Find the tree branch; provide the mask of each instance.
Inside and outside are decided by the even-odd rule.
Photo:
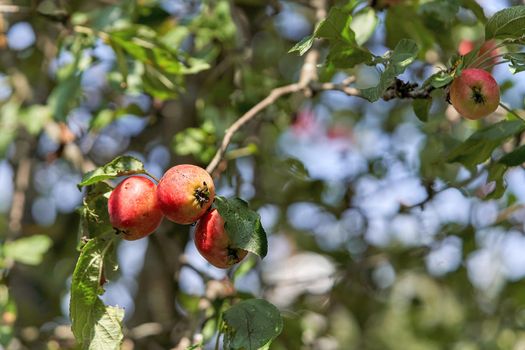
[[[19,162],[16,174],[15,183],[15,191],[13,196],[11,208],[9,216],[9,229],[13,234],[18,235],[21,230],[26,198],[26,193],[29,183],[31,171],[31,160],[28,156],[24,156]]]
[[[302,91],[307,95],[311,94],[310,83],[317,80],[317,71],[316,67],[319,57],[319,53],[318,49],[314,47],[306,56],[302,66],[298,82],[273,89],[268,96],[254,106],[244,114],[227,129],[218,150],[209,164],[206,169],[210,174],[214,173],[223,158],[227,148],[236,132],[246,124],[256,117],[259,113],[272,104],[281,97],[287,95],[297,92]],[[317,23],[326,17],[326,0],[312,0],[311,4],[316,10],[316,17]]]

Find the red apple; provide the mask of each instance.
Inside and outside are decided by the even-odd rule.
[[[459,43],[458,49],[458,53],[463,56],[467,54],[473,50],[475,46],[474,42],[470,40],[464,39]]]
[[[198,250],[203,257],[211,264],[219,268],[228,268],[242,260],[247,255],[247,251],[239,248],[233,248],[227,232],[225,229],[225,222],[216,209],[213,209],[205,214],[198,222],[195,232],[195,243]]]
[[[163,216],[157,201],[156,185],[148,178],[137,176],[130,176],[122,181],[111,193],[108,202],[108,208],[111,225],[120,233],[123,233],[122,238],[128,240],[136,240],[144,237],[154,232],[161,223]]]
[[[190,224],[196,221],[206,212],[213,202],[215,194],[215,187],[212,179],[205,169],[192,165],[185,164],[172,167],[166,172],[159,182],[157,189],[157,193],[160,209],[167,218],[172,221],[179,224]]]
[[[500,97],[499,86],[491,74],[484,70],[475,68],[470,68],[462,71],[460,76],[456,77],[453,81],[450,87],[450,99],[452,104],[459,113],[466,118],[474,120],[487,116],[496,110],[500,101]]]

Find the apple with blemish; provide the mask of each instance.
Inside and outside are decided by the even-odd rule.
[[[464,117],[472,120],[476,120],[486,116],[494,112],[498,107],[500,100],[500,94],[499,87],[497,83],[490,73],[484,70],[476,68],[470,68],[462,71],[460,75],[454,79],[450,87],[450,101],[457,111]]]
[[[247,255],[247,251],[239,248],[232,247],[232,243],[226,229],[224,220],[215,208],[205,214],[199,221],[196,227],[195,234],[195,243],[198,251],[209,263],[218,268],[228,268],[242,260]]]
[[[144,237],[154,232],[158,227],[162,221],[163,215],[158,204],[156,186],[150,179],[139,176],[130,176],[122,181],[111,193],[108,202],[108,209],[110,221],[117,232],[122,234],[122,238],[126,240],[136,240]]]
[[[172,167],[168,170],[160,180],[157,189],[157,193],[159,205],[162,212],[169,220],[179,224],[190,224],[197,221],[208,209],[211,205],[214,199],[215,193],[215,188],[212,178],[206,170],[198,166],[187,164],[183,164]]]

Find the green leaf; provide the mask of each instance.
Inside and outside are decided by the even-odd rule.
[[[262,258],[266,257],[267,251],[267,239],[266,234],[260,220],[260,215],[249,208],[247,203],[239,198],[229,199],[217,195],[214,202],[214,205],[225,222],[225,228],[232,242],[233,248],[240,248],[256,254]]]
[[[279,310],[273,305],[262,299],[250,299],[239,303],[224,312],[223,318],[225,326],[224,349],[234,349],[257,350],[273,340],[282,332],[283,322]]]
[[[294,179],[302,181],[306,181],[311,180],[310,176],[308,171],[304,165],[301,161],[297,159],[292,157],[288,157],[275,163],[275,171],[281,172],[287,176]]]
[[[314,32],[315,37],[328,39],[331,40],[340,40],[345,41],[349,43],[355,43],[355,36],[354,32],[350,29],[350,24],[352,20],[352,17],[349,12],[337,7],[332,7],[329,12],[327,18],[321,22]]]
[[[385,24],[386,43],[388,47],[395,47],[402,39],[409,38],[415,40],[419,47],[425,52],[435,47],[437,39],[435,31],[434,31],[427,27],[423,17],[416,11],[417,7],[410,4],[391,6],[386,13]]]
[[[175,135],[172,141],[172,147],[176,154],[183,155],[191,155],[203,163],[209,162],[213,157],[216,151],[217,140],[215,127],[210,120],[206,120],[201,126],[200,128],[187,128]]]
[[[520,6],[517,6],[506,8],[494,14],[488,21],[485,28],[485,40],[492,39],[504,39],[519,38],[525,35],[525,4]]]
[[[195,74],[205,70],[207,70],[210,68],[210,64],[207,62],[205,60],[193,57],[188,57],[185,62],[185,63],[181,68],[181,73],[184,74]]]
[[[98,237],[88,241],[83,247],[74,270],[71,289],[70,310],[70,316],[72,324],[72,330],[75,337],[82,349],[91,350],[118,350],[123,339],[122,324],[124,310],[118,307],[106,306],[97,295],[103,294],[104,273],[109,255],[114,252],[115,240]]]
[[[234,281],[244,276],[248,273],[256,266],[257,262],[256,258],[251,256],[250,256],[246,259],[244,259],[244,261],[238,265],[238,266],[235,270],[232,280]]]
[[[426,2],[421,5],[419,9],[420,12],[429,14],[433,17],[442,22],[446,23],[453,22],[460,8],[458,0],[433,0],[435,1]]]
[[[355,34],[355,40],[358,45],[363,45],[373,34],[375,30],[378,23],[378,18],[374,9],[370,7],[365,7],[364,9],[355,14],[351,23],[350,22],[350,27]]]
[[[122,76],[122,80],[127,86],[127,81],[129,73],[127,58],[124,53],[124,51],[121,46],[118,45],[110,41],[110,45],[114,51],[116,56],[117,66],[118,69]]]
[[[101,109],[91,121],[90,124],[90,130],[94,132],[100,131],[114,121],[115,117],[115,113],[113,110],[107,109]]]
[[[131,156],[120,156],[105,165],[87,173],[83,176],[82,180],[78,185],[79,188],[97,183],[98,182],[117,177],[136,174],[146,174],[143,163],[139,160]]]
[[[481,130],[477,131],[473,134],[463,143],[451,151],[447,159],[450,162],[459,162],[463,164],[468,168],[472,168],[488,159],[491,155],[495,148],[502,144],[506,139],[525,130],[525,124],[521,121],[515,120],[513,121],[502,121]]]
[[[16,136],[17,132],[18,122],[18,116],[20,112],[20,103],[14,99],[7,100],[7,102],[0,106],[0,158],[3,158],[9,146]]]
[[[173,99],[176,95],[180,85],[180,81],[176,79],[179,76],[165,74],[158,70],[152,66],[145,66],[145,72],[142,78],[143,80],[143,88],[145,92],[160,100]]]
[[[511,152],[502,157],[499,161],[499,163],[509,166],[518,166],[524,163],[525,163],[525,145],[522,145]]]
[[[135,26],[121,30],[108,33],[111,45],[120,47],[131,56],[140,61],[146,64],[155,66],[160,70],[166,73],[173,74],[180,74],[182,66],[177,55],[173,52],[165,48],[154,40],[154,36],[150,34],[147,28],[139,26]]]
[[[509,67],[512,73],[514,74],[525,71],[525,53],[523,52],[516,52],[514,53],[508,53],[503,56],[503,58],[510,61]]]
[[[52,117],[49,109],[47,106],[35,104],[23,110],[24,111],[18,115],[21,124],[23,124],[28,132],[32,135],[37,135],[40,133],[47,123],[51,121]]]
[[[395,80],[398,75],[404,72],[407,67],[415,60],[418,52],[418,47],[414,40],[406,39],[402,39],[396,46],[390,57],[386,62],[386,67],[382,74],[378,85],[374,87],[363,89],[361,91],[362,96],[372,102],[376,101],[381,98],[387,89]]]
[[[83,201],[83,205],[80,210],[81,219],[80,224],[80,237],[92,238],[114,231],[109,219],[108,208],[108,199],[112,189],[109,185],[103,182],[99,182],[89,187],[85,197]]]
[[[475,1],[477,0],[461,0],[461,6],[472,11],[478,20],[482,23],[486,23],[487,21],[483,8]]]
[[[48,0],[44,0],[38,5],[36,9],[37,13],[43,16],[55,21],[62,22],[66,21],[69,16],[68,12],[64,8],[58,7],[55,1]]]
[[[446,86],[452,82],[455,76],[451,73],[443,71],[441,71],[432,75],[425,81],[424,85],[428,85],[429,84],[435,88],[441,88]]]
[[[415,99],[412,104],[414,111],[416,115],[420,121],[424,122],[428,121],[429,111],[432,104],[432,99]]]
[[[344,69],[348,69],[362,63],[370,64],[373,60],[373,56],[368,50],[352,45],[342,42],[337,42],[331,46],[327,59],[328,64],[332,64],[335,68]]]
[[[502,197],[505,192],[506,186],[504,179],[504,175],[509,168],[503,164],[495,163],[490,165],[488,169],[488,173],[487,182],[494,182],[495,186],[493,191],[484,199],[498,199]]]
[[[293,46],[288,52],[289,53],[298,52],[301,56],[305,54],[311,47],[312,46],[315,39],[315,35],[311,35],[305,37],[300,41]]]
[[[18,262],[30,265],[37,265],[41,263],[44,255],[52,245],[52,239],[45,235],[36,235],[25,238],[20,238],[14,241],[6,242],[4,246],[4,253],[7,258],[10,258]]]
[[[48,98],[47,102],[53,116],[57,120],[65,120],[70,110],[75,107],[81,95],[81,74],[73,74],[64,80],[59,82],[57,86],[52,91]]]
[[[288,51],[293,52],[297,51],[301,55],[308,51],[313,44],[315,38],[320,38],[327,39],[329,43],[329,53],[327,57],[327,65],[332,65],[336,68],[346,69],[351,68],[358,64],[372,61],[373,55],[366,49],[358,46],[354,32],[351,28],[352,18],[348,9],[336,7],[332,7],[327,17],[316,26],[312,35],[304,38]],[[376,18],[373,9],[371,12],[363,10],[360,20],[360,41],[366,41],[373,30],[371,27],[375,27],[376,21],[370,23],[366,22],[366,27],[364,21],[368,21]]]

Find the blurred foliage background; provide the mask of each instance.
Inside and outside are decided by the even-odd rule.
[[[238,195],[259,211],[269,237],[269,256],[259,263],[253,256],[238,269],[234,292],[223,271],[207,265],[191,243],[191,228],[165,221],[157,233],[137,242],[122,242],[117,250],[120,270],[110,277],[103,300],[126,307],[124,349],[184,349],[194,343],[214,348],[215,319],[211,317],[218,301],[234,293],[266,298],[281,309],[285,327],[271,349],[455,349],[525,349],[525,235],[525,172],[521,167],[498,169],[480,167],[472,173],[457,163],[447,163],[444,153],[481,127],[507,117],[504,109],[481,121],[464,121],[442,97],[433,104],[428,122],[422,123],[414,114],[410,100],[369,102],[331,90],[307,96],[297,93],[279,100],[235,136],[217,181],[219,195]],[[79,207],[83,196],[76,186],[83,173],[124,153],[143,159],[147,170],[158,177],[170,166],[186,162],[207,166],[228,126],[276,87],[297,81],[304,58],[286,52],[315,28],[315,13],[310,1],[206,0],[14,0],[0,3],[0,215],[2,283],[0,287],[0,344],[7,349],[74,349],[68,316],[69,286],[77,255]],[[358,42],[380,56],[404,38],[414,39],[420,47],[418,59],[401,77],[404,81],[421,82],[454,56],[461,40],[482,41],[485,17],[520,1],[428,0],[373,1],[329,1],[328,6],[356,6],[351,26]],[[502,90],[502,100],[517,111],[524,109],[525,84],[510,73],[507,65],[498,65],[493,70]],[[378,78],[377,68],[360,64],[352,69],[327,73],[320,78],[338,82],[354,74],[358,88],[374,85]],[[500,199],[491,198],[495,183],[508,186]],[[521,143],[521,135],[508,142]]]

